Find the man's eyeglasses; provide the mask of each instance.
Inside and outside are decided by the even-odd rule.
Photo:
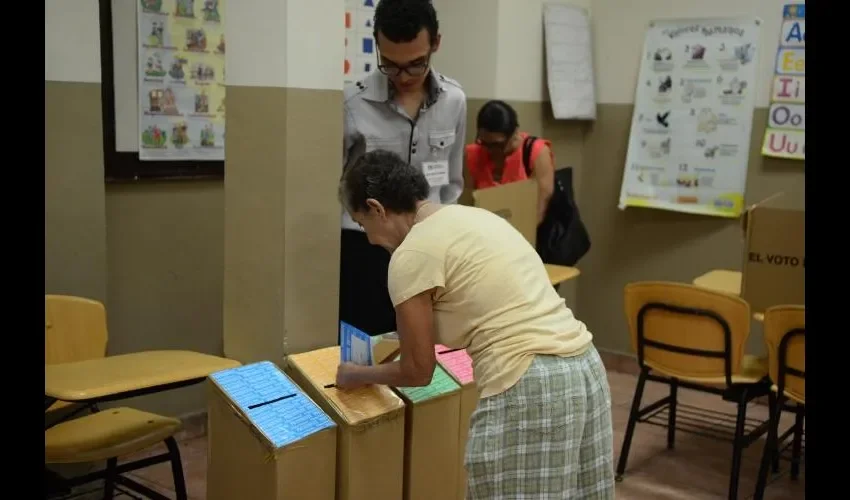
[[[378,64],[378,68],[380,72],[388,76],[393,77],[399,76],[403,72],[404,72],[413,77],[418,77],[424,75],[428,70],[430,63],[430,54],[427,59],[417,62],[401,66],[394,64]],[[380,59],[380,52],[378,55]]]

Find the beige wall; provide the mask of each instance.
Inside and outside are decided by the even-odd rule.
[[[106,239],[104,205],[101,102],[101,81],[96,0],[49,0],[45,5],[45,293],[86,295],[104,301],[107,297],[106,274]]]
[[[106,191],[106,210],[108,281],[109,352],[113,354],[152,349],[185,349],[220,355],[222,351],[222,292],[224,225],[223,187],[221,182],[203,181],[122,185],[108,185]],[[204,409],[204,391],[197,386],[130,401],[132,405],[166,414],[180,415]]]
[[[715,2],[669,2],[662,0],[593,0],[592,5],[599,114],[584,143],[584,170],[579,188],[582,214],[592,238],[593,248],[580,265],[582,272],[578,291],[579,315],[595,333],[597,345],[608,350],[631,353],[623,312],[622,286],[631,281],[656,279],[689,282],[696,276],[714,268],[741,269],[743,238],[738,221],[637,208],[620,211],[617,206],[627,147],[636,79],[646,26],[654,18],[753,15],[762,19],[759,62],[760,66],[747,181],[746,202],[752,203],[778,191],[799,192],[804,180],[803,163],[763,158],[759,153],[762,135],[765,127],[772,66],[777,48],[783,0],[719,0]],[[754,334],[749,346],[755,350],[762,350],[758,336]],[[802,208],[805,202],[800,196],[796,203]]]

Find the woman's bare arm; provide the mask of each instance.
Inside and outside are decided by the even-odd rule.
[[[433,317],[432,289],[421,293],[396,306],[396,314],[401,360],[374,366],[345,365],[339,368],[337,383],[340,387],[376,384],[400,387],[412,387],[428,385],[431,381],[436,363],[436,358],[434,350],[435,340]]]

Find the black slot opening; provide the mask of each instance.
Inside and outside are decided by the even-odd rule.
[[[249,410],[251,410],[267,405],[297,396],[294,392],[293,394],[283,396],[264,402],[255,404],[248,407]]]

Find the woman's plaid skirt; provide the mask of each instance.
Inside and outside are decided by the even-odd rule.
[[[613,440],[610,391],[605,369],[595,348],[591,347],[588,351],[575,357],[537,356],[519,382],[506,392],[480,400],[471,418],[465,461],[468,476],[466,500],[527,499],[614,499]]]

